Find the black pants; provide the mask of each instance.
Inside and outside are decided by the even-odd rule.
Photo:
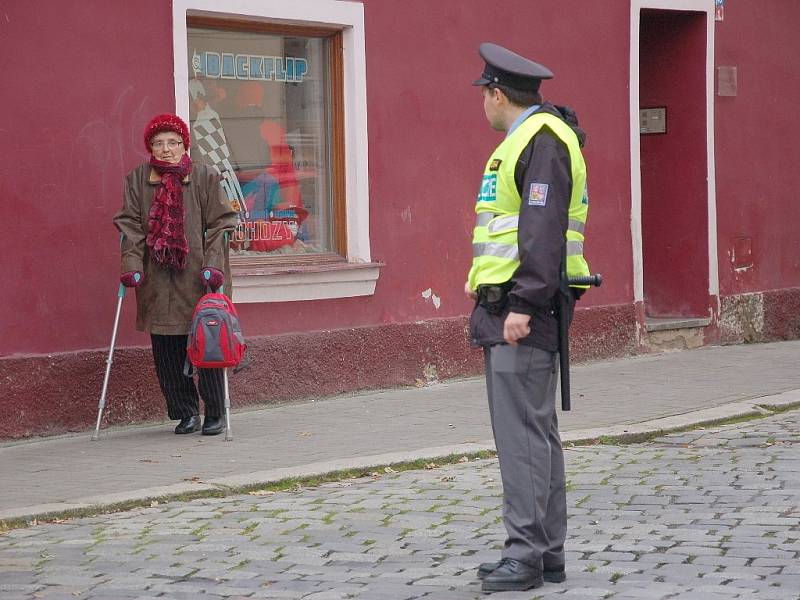
[[[152,351],[159,384],[166,400],[169,419],[178,420],[199,414],[198,390],[192,377],[185,376],[183,372],[186,358],[187,335],[159,335],[151,334]],[[223,369],[198,369],[199,393],[204,402],[204,414],[208,417],[221,417],[223,412],[224,394]]]

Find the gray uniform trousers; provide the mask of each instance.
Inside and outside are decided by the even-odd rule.
[[[508,536],[501,556],[518,560],[534,567],[552,569],[564,565],[564,545],[567,523],[564,461],[555,407],[557,368],[556,354],[529,346],[501,344],[484,348],[486,378],[491,420],[500,466],[504,494],[503,517]]]

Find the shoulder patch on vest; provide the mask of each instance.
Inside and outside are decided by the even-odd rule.
[[[490,164],[489,169],[489,171],[498,171],[502,162],[502,159],[493,159]]]
[[[483,177],[481,187],[477,199],[478,202],[494,202],[497,198],[497,174],[484,174]]]
[[[528,205],[535,206],[546,206],[547,197],[549,188],[549,185],[544,183],[532,183],[530,187],[528,198]]]

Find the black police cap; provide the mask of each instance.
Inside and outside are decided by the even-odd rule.
[[[472,85],[480,86],[492,84],[503,85],[520,91],[537,91],[542,79],[553,79],[553,73],[546,67],[523,57],[501,46],[491,43],[482,43],[479,48],[479,53],[485,62],[485,68],[480,78],[474,81]]]

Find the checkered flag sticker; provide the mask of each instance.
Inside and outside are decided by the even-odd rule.
[[[197,119],[193,122],[192,129],[196,148],[221,175],[221,183],[229,200],[239,211],[241,220],[245,220],[248,216],[241,187],[230,160],[231,153],[227,142],[219,115],[207,105],[204,109],[198,112]]]

